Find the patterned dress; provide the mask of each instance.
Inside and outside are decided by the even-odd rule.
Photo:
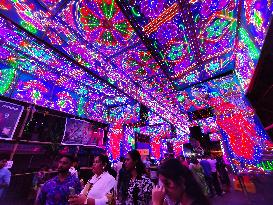
[[[196,165],[193,165],[191,169],[192,172],[195,178],[201,187],[204,194],[207,196],[209,192],[209,188],[206,182],[205,178],[204,171],[200,164]]]
[[[147,205],[150,203],[152,194],[152,190],[153,186],[151,180],[145,176],[140,176],[142,177],[137,177],[137,178],[133,180],[131,178],[129,185],[128,191],[128,195],[127,199],[125,203],[127,205]]]

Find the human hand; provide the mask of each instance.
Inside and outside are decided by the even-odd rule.
[[[153,205],[163,205],[165,194],[165,190],[164,186],[160,186],[158,185],[154,187],[152,191],[152,199]]]
[[[68,199],[69,205],[84,205],[86,201],[87,197],[85,195],[81,194],[82,195],[77,195],[69,196],[69,201]]]

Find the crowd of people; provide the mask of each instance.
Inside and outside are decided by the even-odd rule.
[[[209,197],[220,196],[229,191],[230,184],[229,177],[226,166],[222,158],[213,159],[207,156],[198,158],[188,158],[186,159],[182,156],[178,158],[171,157],[167,157],[161,161],[159,165],[149,160],[142,160],[141,156],[137,150],[133,150],[127,153],[125,157],[121,157],[119,162],[111,166],[107,156],[102,154],[94,158],[92,169],[93,176],[85,183],[79,179],[79,175],[76,169],[78,162],[74,157],[68,155],[64,155],[59,158],[57,170],[57,175],[51,179],[47,179],[45,173],[49,167],[44,167],[33,177],[33,184],[35,184],[35,205],[103,205],[107,204],[132,205],[177,205],[181,204],[186,205],[210,205]],[[9,186],[10,176],[10,172],[4,168],[7,159],[0,158],[0,199],[3,189]]]

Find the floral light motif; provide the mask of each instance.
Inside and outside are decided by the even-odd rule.
[[[140,6],[141,4],[141,12],[142,12],[147,16],[153,18],[157,16],[162,12],[164,5],[164,0],[143,0],[145,1],[141,1]]]
[[[216,19],[212,25],[205,30],[209,33],[208,34],[207,36],[210,38],[216,38],[220,36],[221,34],[222,36],[223,31],[225,28],[229,23],[228,21],[221,21],[220,19]]]
[[[123,59],[122,64],[123,68],[125,72],[129,72],[132,76],[134,80],[142,79],[142,80],[151,76],[159,73],[160,69],[160,67],[155,61],[152,57],[150,53],[143,50],[144,51],[139,50],[141,51],[134,51],[128,52],[127,56]]]
[[[17,88],[17,93],[14,97],[21,100],[33,103],[38,105],[45,106],[47,105],[48,101],[45,97],[46,93],[48,93],[49,89],[41,82],[40,82],[37,80],[30,80],[28,81],[23,81],[18,83]]]
[[[69,113],[74,114],[76,106],[76,104],[73,98],[70,93],[65,91],[61,91],[61,92],[56,93],[56,101],[53,106],[54,106],[55,110],[57,108],[58,110]]]
[[[81,30],[85,35],[85,36],[89,41],[98,43],[100,45],[112,46],[116,46],[122,44],[132,36],[133,30],[129,23],[122,15],[121,11],[117,6],[114,0],[100,0],[88,2],[85,0],[81,0],[79,3],[80,6],[79,11],[79,26]]]
[[[178,29],[176,25],[171,23],[165,23],[167,24],[163,24],[158,30],[156,35],[159,42],[163,45],[177,36]]]

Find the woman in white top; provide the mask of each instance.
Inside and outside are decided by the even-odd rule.
[[[88,182],[85,186],[80,195],[75,196],[71,196],[69,199],[69,204],[72,205],[85,205],[83,204],[92,205],[103,205],[111,203],[112,197],[113,197],[110,193],[111,190],[116,186],[116,182],[115,178],[108,173],[108,171],[111,167],[107,156],[103,155],[100,155],[95,158],[92,168],[93,173],[95,174]]]

